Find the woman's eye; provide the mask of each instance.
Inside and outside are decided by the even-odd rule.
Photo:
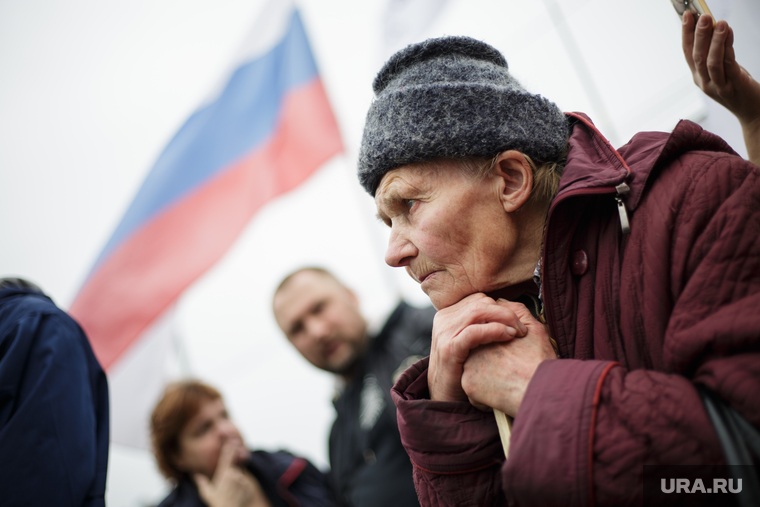
[[[211,426],[211,424],[207,422],[200,426],[195,432],[195,436],[198,437],[202,436],[210,430]]]

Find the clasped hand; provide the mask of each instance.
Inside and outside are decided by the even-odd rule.
[[[481,410],[498,409],[511,416],[515,416],[523,399],[527,386],[539,364],[544,360],[557,358],[544,325],[535,319],[524,305],[501,299],[495,301],[482,293],[476,293],[437,313],[434,322],[428,380],[431,399],[439,401],[468,401]]]

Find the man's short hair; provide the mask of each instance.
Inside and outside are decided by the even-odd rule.
[[[179,453],[179,438],[182,431],[190,420],[198,413],[203,402],[221,399],[221,394],[214,388],[196,380],[185,380],[172,383],[167,386],[162,397],[152,412],[151,421],[151,437],[153,450],[160,471],[166,478],[179,480],[183,474],[174,463],[174,459]]]
[[[275,296],[288,285],[290,281],[298,275],[304,272],[312,272],[323,275],[333,280],[343,287],[343,284],[333,273],[324,268],[316,266],[307,266],[298,269],[292,272],[281,281],[274,293]]]

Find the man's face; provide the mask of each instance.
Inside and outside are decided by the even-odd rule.
[[[354,294],[330,276],[322,273],[307,270],[294,275],[288,282],[275,296],[273,303],[275,317],[279,325],[289,340],[309,363],[319,368],[336,374],[347,374],[353,367],[363,354],[366,346],[366,322],[360,312],[358,301]]]

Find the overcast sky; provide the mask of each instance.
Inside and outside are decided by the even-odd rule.
[[[552,0],[525,2],[514,0],[447,0],[432,22],[416,19],[419,8],[404,0],[306,0],[298,2],[324,83],[342,132],[346,153],[335,158],[302,187],[264,208],[224,259],[182,297],[174,317],[187,370],[221,388],[250,446],[269,448],[285,447],[327,467],[326,439],[332,416],[332,379],[308,366],[285,342],[271,317],[270,294],[283,275],[301,264],[324,264],[357,290],[367,315],[377,325],[401,296],[418,305],[427,300],[411,281],[382,264],[387,233],[374,217],[373,203],[355,182],[354,167],[364,116],[371,100],[371,82],[380,65],[410,32],[415,40],[438,35],[470,35],[494,45],[504,53],[512,71],[528,89],[555,100],[563,110],[586,111],[617,147],[638,130],[670,130],[680,118],[703,119],[710,108],[693,84],[680,51],[680,23],[667,0]],[[37,282],[66,309],[162,148],[220,79],[263,5],[262,0],[133,0],[129,2],[98,2],[94,0],[0,0],[0,276],[19,275]],[[139,505],[159,500],[165,489],[146,451],[114,447],[110,456],[108,505]],[[756,0],[710,0],[712,10],[736,13]],[[737,44],[752,47],[751,33],[737,31]],[[757,30],[757,7],[742,19]],[[728,140],[737,131],[729,119],[725,124]]]

